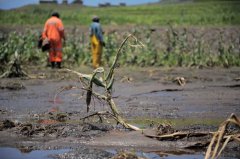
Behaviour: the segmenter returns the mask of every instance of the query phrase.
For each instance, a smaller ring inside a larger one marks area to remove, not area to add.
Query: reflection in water
[[[3,147],[5,148],[0,148],[0,158],[3,159],[50,159],[49,155],[60,154],[66,153],[66,152],[70,151],[69,149],[53,150],[37,150],[31,151],[28,153],[26,153],[26,151],[23,153],[19,150],[15,148],[11,148]]]

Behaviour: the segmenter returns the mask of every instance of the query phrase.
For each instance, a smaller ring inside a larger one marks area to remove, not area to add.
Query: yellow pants
[[[96,37],[94,34],[91,38],[91,46],[92,58],[92,62],[93,68],[97,68],[99,67],[101,63],[102,47],[101,43],[100,42]]]

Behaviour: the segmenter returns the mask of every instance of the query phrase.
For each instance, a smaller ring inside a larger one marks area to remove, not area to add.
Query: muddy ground
[[[206,149],[206,145],[196,149],[190,147],[196,143],[199,142],[207,144],[211,139],[210,135],[200,138],[184,138],[179,140],[169,141],[162,141],[144,136],[144,134],[156,135],[157,128],[160,124],[165,125],[171,125],[172,131],[182,131],[197,132],[201,131],[208,132],[216,131],[220,123],[227,119],[231,113],[235,113],[239,118],[240,114],[240,68],[204,68],[200,69],[192,68],[121,68],[116,71],[116,81],[113,88],[113,98],[117,105],[123,117],[132,124],[144,129],[143,131],[131,131],[124,129],[121,125],[117,125],[109,116],[105,116],[101,124],[98,117],[82,120],[79,119],[95,112],[109,109],[108,105],[101,101],[94,99],[91,104],[90,110],[87,114],[87,108],[85,102],[86,93],[82,89],[77,76],[67,72],[63,69],[37,68],[27,68],[27,72],[34,78],[22,78],[0,79],[0,119],[1,123],[0,138],[0,147],[15,147],[24,152],[35,150],[60,149],[70,149],[71,151],[67,153],[56,155],[52,155],[53,158],[110,158],[117,152],[122,150],[148,152],[155,152],[160,156],[168,154],[186,154],[199,153],[203,156]],[[224,153],[225,156],[231,158],[240,158],[239,152],[240,148],[239,143],[230,143]],[[84,73],[92,73],[91,68],[81,67],[75,70]],[[182,77],[186,83],[181,86],[175,78]],[[61,92],[62,89],[68,87],[73,89]],[[101,92],[101,89],[94,87],[95,90]],[[235,131],[240,129],[231,128]]]

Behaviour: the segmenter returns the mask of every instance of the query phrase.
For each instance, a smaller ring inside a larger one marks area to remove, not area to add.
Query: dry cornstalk
[[[232,124],[230,123],[237,125],[239,128],[240,126],[240,120],[234,115],[236,114],[231,114],[231,116],[225,121],[221,124],[217,132],[215,132],[209,145],[205,156],[205,159],[212,159],[219,158],[222,152],[225,148],[226,146],[231,140],[240,142],[240,134],[238,134],[226,135],[226,130],[229,124]]]
[[[206,136],[210,134],[209,132],[190,132],[192,133],[188,132],[174,132],[176,133],[162,135],[158,136],[160,135],[155,135],[143,134],[146,136],[151,138],[155,138],[159,140],[175,140],[180,139],[186,137],[197,137]]]

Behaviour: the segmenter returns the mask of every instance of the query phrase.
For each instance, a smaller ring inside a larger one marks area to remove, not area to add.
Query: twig
[[[175,133],[163,135],[151,135],[143,133],[146,136],[151,138],[155,138],[159,140],[171,140],[180,139],[186,137],[194,137],[205,136],[211,134],[211,132],[196,132],[192,133],[191,131],[191,133],[187,132],[175,132]]]

